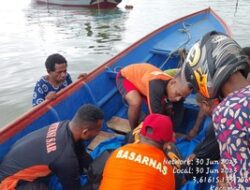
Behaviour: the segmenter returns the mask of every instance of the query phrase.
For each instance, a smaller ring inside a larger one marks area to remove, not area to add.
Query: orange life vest
[[[150,91],[149,86],[149,82],[156,79],[159,79],[167,81],[173,78],[173,76],[171,76],[161,70],[153,65],[145,63],[140,63],[138,64],[133,64],[126,67],[121,70],[121,75],[135,85],[142,95],[146,96],[148,102],[149,108],[150,113],[152,113],[151,105],[150,101],[149,92]]]
[[[153,146],[146,144],[128,144],[114,151],[111,156],[106,163],[103,174],[103,178],[100,186],[100,190],[109,190],[113,189],[122,190],[143,190],[147,189],[156,190],[175,190],[175,180],[172,166],[167,162],[164,153],[159,149]]]

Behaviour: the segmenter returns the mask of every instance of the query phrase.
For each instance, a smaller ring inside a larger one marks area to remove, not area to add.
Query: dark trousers
[[[46,184],[40,181],[36,181],[30,182],[22,181],[20,182],[19,182],[16,188],[16,190],[51,190]]]

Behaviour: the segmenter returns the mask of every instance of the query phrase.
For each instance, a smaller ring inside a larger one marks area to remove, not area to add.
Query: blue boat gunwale
[[[16,120],[0,129],[0,143],[3,143],[18,132],[24,129],[28,125],[55,106],[56,105],[68,97],[74,92],[79,89],[83,86],[88,82],[92,80],[106,69],[106,68],[111,66],[127,54],[143,43],[149,39],[153,36],[170,27],[186,19],[191,18],[197,15],[201,14],[210,13],[214,15],[217,19],[224,27],[229,35],[231,35],[231,31],[223,20],[209,7],[199,11],[185,16],[177,19],[171,22],[164,25],[150,33],[134,43],[130,46],[103,64],[91,71],[85,79],[82,78],[74,82],[66,88],[60,91],[56,99],[54,100],[48,100],[33,108],[18,118]]]

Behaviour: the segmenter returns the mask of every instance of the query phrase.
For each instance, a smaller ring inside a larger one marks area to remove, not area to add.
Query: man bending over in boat
[[[57,53],[49,56],[48,57],[45,63],[45,66],[48,73],[48,75],[44,76],[42,76],[36,84],[34,90],[33,94],[32,105],[35,106],[39,104],[45,100],[55,99],[56,97],[56,93],[67,86],[72,83],[72,81],[71,77],[67,71],[67,61],[64,56],[61,55]],[[87,76],[86,75],[85,73],[78,75],[78,78],[83,77]]]
[[[179,74],[173,77],[165,73],[158,68],[150,64],[144,63],[137,64],[132,64],[122,69],[117,75],[116,79],[117,87],[121,94],[128,104],[128,118],[131,128],[133,129],[138,126],[141,109],[141,106],[143,98],[147,98],[146,99],[150,113],[155,113],[166,114],[167,111],[169,111],[167,107],[174,102],[179,102],[190,93],[191,93],[192,89],[191,87],[187,85],[189,83],[182,83]],[[168,113],[170,115],[172,114]]]
[[[42,128],[27,135],[15,143],[5,157],[0,165],[0,190],[11,190],[15,189],[20,190],[48,190],[49,188],[45,182],[51,174],[56,174],[60,181],[64,190],[81,190],[80,181],[80,176],[83,168],[88,168],[88,166],[92,160],[88,153],[85,150],[85,148],[82,142],[93,138],[98,134],[102,126],[103,114],[102,110],[90,104],[87,104],[80,107],[71,121],[65,121],[52,124],[50,126]]]
[[[136,190],[140,189],[147,190],[175,190],[175,181],[173,169],[170,163],[168,163],[163,151],[163,147],[164,143],[173,141],[173,128],[171,118],[167,116],[159,114],[149,114],[144,120],[140,134],[141,141],[138,143],[128,144],[119,148],[113,152],[106,162],[100,187],[99,190]]]

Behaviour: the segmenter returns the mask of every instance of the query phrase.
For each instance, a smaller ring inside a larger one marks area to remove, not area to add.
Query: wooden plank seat
[[[129,133],[131,130],[131,128],[129,124],[129,121],[126,119],[114,116],[115,117],[113,117],[108,121],[107,122],[107,127],[113,130],[118,133],[125,134]]]

